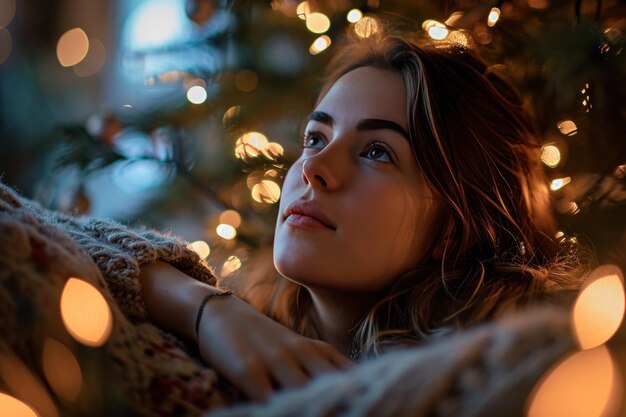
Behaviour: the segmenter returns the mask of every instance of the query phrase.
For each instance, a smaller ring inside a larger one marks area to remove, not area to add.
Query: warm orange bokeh
[[[581,291],[575,303],[572,314],[572,324],[574,333],[582,349],[588,349],[601,345],[610,339],[618,329],[623,319],[625,307],[625,300],[623,282],[620,269],[612,265],[603,265],[592,272],[589,278],[588,283]]]
[[[95,347],[104,344],[108,338],[110,334],[112,326],[112,318],[111,311],[108,304],[101,293],[92,285],[80,279],[72,277],[68,279],[61,296],[60,305],[61,316],[67,330],[76,340],[86,345]]]
[[[614,417],[620,405],[621,377],[608,349],[604,345],[594,349],[581,351],[570,356],[550,371],[537,385],[529,398],[527,417]]]

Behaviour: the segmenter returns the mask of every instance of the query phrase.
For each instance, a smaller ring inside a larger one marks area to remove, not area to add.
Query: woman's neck
[[[312,302],[312,314],[311,319],[320,339],[330,344],[347,355],[351,347],[356,325],[363,319],[379,297],[379,294],[363,293],[340,293],[333,291],[307,288],[311,296]]]

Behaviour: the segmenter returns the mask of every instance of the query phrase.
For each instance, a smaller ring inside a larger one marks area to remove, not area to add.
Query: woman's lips
[[[336,230],[336,228],[329,218],[326,216],[316,203],[310,200],[296,200],[288,206],[284,213],[285,223],[297,227],[320,228]]]
[[[320,221],[313,217],[295,213],[291,213],[286,219],[284,223],[289,225],[298,227],[311,228],[332,229]]]

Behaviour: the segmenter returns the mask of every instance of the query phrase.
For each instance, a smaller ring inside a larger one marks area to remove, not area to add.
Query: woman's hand
[[[225,297],[211,297],[203,311],[198,332],[198,345],[202,358],[253,401],[264,401],[276,390],[304,385],[312,378],[320,374],[346,368],[352,365],[351,361],[329,344],[300,336],[264,315],[243,301],[231,296]]]

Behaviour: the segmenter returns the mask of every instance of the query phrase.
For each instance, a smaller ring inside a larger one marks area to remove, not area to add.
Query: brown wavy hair
[[[334,57],[326,84],[321,90],[318,103],[341,76],[359,67],[370,66],[402,73],[406,91],[409,135],[414,156],[428,184],[440,203],[436,237],[428,251],[438,254],[399,277],[354,329],[353,356],[376,354],[384,347],[398,342],[423,341],[441,332],[482,322],[500,313],[550,296],[560,290],[577,289],[590,261],[589,254],[582,250],[564,250],[555,240],[556,228],[546,176],[540,158],[540,148],[528,113],[514,88],[468,48],[452,45],[428,45],[407,35],[382,34],[365,40],[353,40]],[[308,316],[311,300],[307,290],[286,280],[280,280],[272,286],[272,296],[258,294],[250,300],[268,314],[302,334],[313,336]]]

